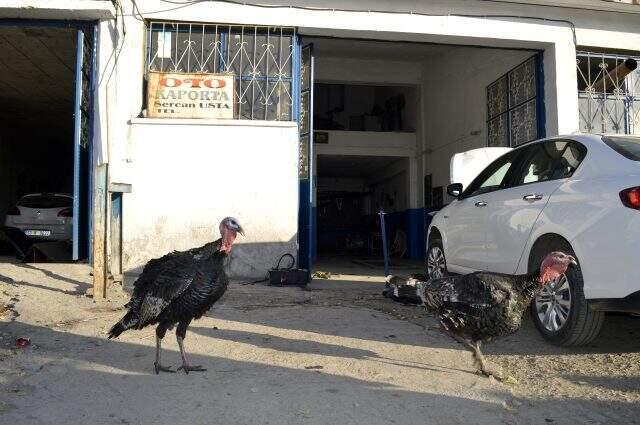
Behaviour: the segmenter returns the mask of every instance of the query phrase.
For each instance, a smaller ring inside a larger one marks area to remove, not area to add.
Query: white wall
[[[135,270],[151,258],[159,256],[167,252],[198,246],[219,237],[218,224],[225,216],[235,216],[245,229],[246,237],[239,236],[232,255],[231,270],[234,277],[262,278],[284,252],[296,253],[298,202],[298,170],[297,128],[290,124],[267,123],[263,122],[250,125],[229,125],[197,125],[189,120],[161,121],[163,120],[135,120],[130,127],[133,173],[131,180],[134,192],[124,196],[124,247],[123,260],[125,271]]]
[[[424,134],[423,142],[424,174],[433,174],[432,186],[446,186],[449,182],[449,163],[453,154],[487,145],[486,104],[486,87],[491,83],[511,69],[533,55],[533,52],[505,50],[464,48],[442,53],[424,64],[423,73]]]

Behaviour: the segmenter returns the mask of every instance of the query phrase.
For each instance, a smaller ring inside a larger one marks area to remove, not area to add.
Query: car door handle
[[[533,193],[535,194],[528,194],[524,196],[523,195],[523,200],[528,201],[537,201],[542,199],[543,198],[543,194]]]
[[[487,206],[487,203],[483,201],[478,201],[480,202],[476,202],[475,205],[477,207],[483,207]]]

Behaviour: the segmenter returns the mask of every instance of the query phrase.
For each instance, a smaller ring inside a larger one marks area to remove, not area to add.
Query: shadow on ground
[[[36,346],[16,353],[23,370],[17,370],[3,392],[0,414],[3,422],[15,424],[54,423],[78,424],[93,423],[163,424],[178,423],[263,424],[328,424],[451,423],[490,424],[543,423],[568,424],[598,421],[605,423],[632,423],[639,408],[628,403],[577,399],[563,400],[527,400],[516,408],[499,403],[499,394],[486,394],[487,401],[472,399],[467,395],[447,395],[408,390],[393,384],[326,373],[320,370],[297,369],[270,365],[264,357],[253,361],[236,361],[232,351],[224,356],[191,355],[192,364],[201,364],[210,370],[204,373],[153,375],[152,368],[153,348],[129,342],[111,341],[13,322],[9,330],[16,335],[30,335]],[[167,349],[164,357],[167,364],[176,364],[179,356],[174,349]],[[331,354],[368,355],[368,352],[346,352],[334,347],[324,347]],[[242,337],[241,333],[227,336]],[[289,344],[286,340],[276,344]]]

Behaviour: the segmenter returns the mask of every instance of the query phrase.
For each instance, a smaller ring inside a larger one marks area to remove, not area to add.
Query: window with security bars
[[[536,57],[533,56],[492,83],[487,88],[487,112],[488,146],[493,147],[506,147],[515,146],[538,138],[538,113]]]
[[[293,72],[295,33],[294,28],[169,22],[152,22],[148,23],[147,42],[148,48],[147,71],[179,73],[233,73],[235,80],[234,118],[238,119],[259,120],[293,121]]]
[[[624,55],[583,52],[577,52],[577,70],[580,130],[586,133],[603,133],[640,134],[640,71],[637,67],[637,63],[640,58]]]

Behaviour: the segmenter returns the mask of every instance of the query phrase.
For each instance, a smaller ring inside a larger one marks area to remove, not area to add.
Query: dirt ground
[[[128,294],[118,287],[110,290],[109,301],[96,302],[84,294],[89,287],[89,269],[84,265],[0,264],[0,271],[0,423],[19,424],[368,424],[640,424],[640,320],[623,316],[608,317],[601,336],[590,346],[577,349],[561,349],[545,343],[528,320],[520,332],[485,347],[489,362],[518,381],[510,386],[475,374],[471,354],[439,331],[436,322],[419,306],[404,306],[381,297],[382,279],[369,277],[354,268],[328,280],[316,280],[305,289],[232,284],[225,297],[206,317],[192,324],[185,343],[193,364],[203,365],[209,371],[154,375],[154,329],[126,332],[117,340],[106,340],[106,330],[121,317]],[[164,363],[177,367],[180,360],[174,335],[166,336]],[[31,345],[16,349],[16,338],[30,338]]]

